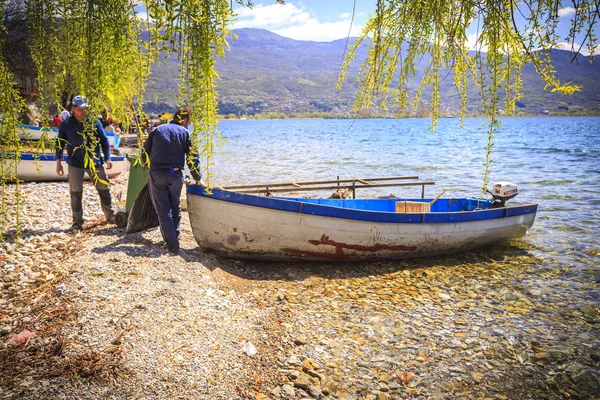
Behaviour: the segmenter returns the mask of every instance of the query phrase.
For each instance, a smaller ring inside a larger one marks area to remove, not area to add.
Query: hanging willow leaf
[[[479,86],[483,112],[489,119],[483,189],[486,191],[490,169],[493,135],[499,127],[498,118],[502,96],[506,113],[512,113],[521,93],[521,72],[524,65],[530,63],[546,83],[546,89],[568,95],[580,90],[579,86],[557,79],[550,58],[550,50],[557,48],[559,40],[556,30],[559,22],[558,10],[562,8],[561,0],[551,0],[540,2],[529,0],[517,2],[513,0],[435,0],[431,1],[411,0],[377,0],[376,14],[369,19],[356,43],[351,47],[343,64],[338,87],[342,83],[359,47],[365,45],[369,48],[368,56],[361,68],[358,78],[361,85],[355,104],[355,110],[377,104],[385,109],[392,95],[396,101],[400,113],[410,103],[406,100],[412,95],[414,109],[420,104],[425,86],[432,87],[430,103],[433,131],[439,118],[441,70],[450,69],[454,76],[454,82],[461,99],[461,124],[464,117],[468,99],[467,84],[470,78]],[[592,56],[597,46],[593,28],[598,18],[600,3],[596,0],[582,0],[572,3],[575,14],[572,18],[572,27],[566,42],[572,44],[573,59],[586,44]],[[429,55],[429,62],[418,89],[411,93],[407,85],[408,77],[415,77],[416,65],[424,55]],[[468,30],[477,27],[476,53],[470,53]],[[582,39],[581,46],[575,47],[576,39]]]
[[[7,183],[15,180],[17,166],[20,161],[22,146],[18,134],[19,114],[25,107],[23,99],[19,96],[14,75],[10,70],[1,52],[0,55],[0,114],[1,118],[0,129],[0,241],[4,240],[10,228],[18,237],[21,233],[22,225],[21,217],[22,213],[20,186],[18,180],[15,184],[13,195],[7,190]],[[6,0],[0,0],[0,33],[6,32]],[[0,50],[4,45],[4,34],[0,34]],[[9,200],[11,196],[15,204],[14,208],[8,208]]]

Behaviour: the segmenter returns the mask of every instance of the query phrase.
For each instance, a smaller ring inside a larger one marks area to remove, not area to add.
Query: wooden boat
[[[58,176],[56,172],[56,157],[52,154],[44,154],[22,153],[16,167],[16,175],[9,179],[13,181],[16,179],[27,182],[52,181],[68,180],[68,165],[62,164],[66,174],[62,176]],[[125,157],[121,155],[113,155],[111,158],[113,168],[105,170],[109,179],[115,178],[121,174],[125,166]],[[13,167],[16,160],[3,159],[4,167],[5,174],[8,168]],[[85,179],[90,179],[86,172]],[[63,159],[66,163],[66,154]]]
[[[213,189],[210,195],[203,186],[187,185],[187,201],[191,225],[196,240],[201,248],[214,250],[228,257],[274,260],[299,260],[338,261],[395,259],[442,254],[472,249],[504,239],[522,237],[533,224],[538,204],[499,207],[492,201],[472,198],[400,199],[318,199],[287,197],[268,197],[255,195],[258,191],[274,193],[290,191],[290,187],[277,187],[283,184],[271,184],[268,188],[255,185]],[[434,182],[372,183],[377,180],[387,180],[391,178],[354,179],[346,188],[422,185],[423,189]],[[315,190],[316,185],[295,182],[296,190]],[[341,187],[320,185],[317,189]],[[393,177],[405,179],[414,177]]]

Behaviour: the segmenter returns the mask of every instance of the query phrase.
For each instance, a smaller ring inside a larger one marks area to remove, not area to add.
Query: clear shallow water
[[[290,120],[262,121],[246,120],[222,121],[219,128],[228,142],[216,151],[213,184],[218,185],[325,179],[401,175],[418,175],[420,179],[436,181],[435,187],[426,187],[426,197],[433,197],[444,190],[449,197],[481,196],[484,153],[487,137],[484,119],[467,119],[461,129],[458,119],[441,119],[434,133],[429,132],[429,119],[376,120]],[[583,118],[507,118],[495,136],[491,182],[506,180],[519,184],[520,194],[512,203],[539,203],[537,220],[525,240],[541,251],[560,254],[563,261],[597,261],[598,243],[600,235],[600,117]],[[420,196],[420,188],[384,188],[358,192],[357,197],[393,193],[400,197]]]

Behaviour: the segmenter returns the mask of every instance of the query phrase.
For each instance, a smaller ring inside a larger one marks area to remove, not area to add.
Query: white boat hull
[[[15,160],[2,160],[4,166],[3,170],[8,177],[12,177],[11,181],[16,179],[27,182],[54,181],[59,181],[68,180],[68,166],[63,162],[64,176],[59,176],[56,172],[56,160],[54,157],[42,156],[36,160],[30,155],[22,155],[30,157],[19,160],[16,166],[16,175],[15,172]],[[125,164],[124,156],[113,157],[111,169],[104,169],[109,179],[113,179],[117,177],[123,172]],[[86,172],[85,179],[91,179]]]
[[[21,125],[18,130],[20,139],[25,140],[35,141],[39,141],[43,137],[47,139],[55,139],[58,135],[58,128],[44,128],[27,125]]]
[[[457,223],[392,223],[354,220],[278,210],[230,202],[188,193],[188,207],[192,229],[196,240],[201,248],[214,250],[226,256],[241,258],[277,259],[336,260],[393,259],[433,255],[466,250],[486,245],[500,240],[524,236],[534,221],[535,213],[490,219]]]
[[[18,129],[19,134],[19,138],[24,141],[38,141],[43,138],[50,140],[58,137],[58,128],[45,128],[33,126],[22,124]],[[120,137],[114,133],[110,132],[104,132],[109,142],[110,149],[118,149],[120,144]]]

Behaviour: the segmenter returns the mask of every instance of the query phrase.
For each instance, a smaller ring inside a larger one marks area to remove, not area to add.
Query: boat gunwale
[[[47,131],[51,131],[57,133],[58,133],[59,129],[55,127],[41,126],[37,126],[20,123],[16,126],[21,129],[27,129],[37,131],[42,130]],[[0,124],[4,124],[4,120],[0,120]]]
[[[27,129],[37,131],[41,131],[39,130],[45,131],[49,131],[53,132],[58,133],[59,129],[55,127],[39,126],[34,126],[25,124],[21,124],[20,123],[19,128],[23,129]]]
[[[533,203],[521,205],[498,208],[467,211],[436,212],[428,213],[399,213],[388,211],[377,211],[345,208],[336,206],[302,202],[297,200],[275,197],[267,197],[244,193],[212,188],[212,195],[206,195],[203,186],[188,184],[186,193],[215,200],[254,207],[259,207],[279,211],[334,218],[356,221],[399,224],[408,223],[424,224],[461,223],[493,220],[532,214],[536,215],[538,204]],[[371,199],[375,200],[391,200],[389,199]]]
[[[21,153],[19,159],[21,161],[43,161],[41,162],[50,161],[56,161],[56,155],[48,153],[43,154],[31,153]],[[111,155],[111,162],[118,161],[124,161],[126,156],[122,155]],[[61,161],[66,161],[68,155],[64,154]]]

